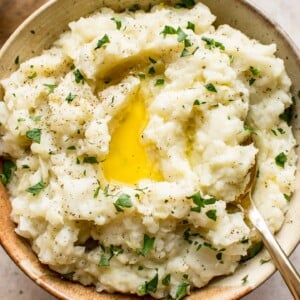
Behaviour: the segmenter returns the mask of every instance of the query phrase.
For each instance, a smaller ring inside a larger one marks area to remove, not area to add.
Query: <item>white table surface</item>
[[[24,275],[14,264],[0,246],[0,300],[55,300],[56,298],[45,292]],[[300,11],[300,0],[251,0],[261,8],[284,28],[300,48],[300,19],[299,15]],[[244,300],[288,300],[292,298],[289,292],[277,271],[270,279],[266,281],[263,285],[247,296],[242,299]],[[300,245],[291,256],[292,261],[298,270],[300,272]]]

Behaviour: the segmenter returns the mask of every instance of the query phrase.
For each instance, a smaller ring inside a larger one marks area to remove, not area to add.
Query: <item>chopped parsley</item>
[[[212,83],[209,83],[205,85],[205,87],[208,91],[217,93],[217,89],[216,88]]]
[[[229,56],[230,65],[232,65],[234,62],[234,57],[231,53]]]
[[[41,129],[37,128],[35,128],[26,132],[26,137],[33,141],[34,142],[38,143],[39,145],[41,141]]]
[[[216,48],[218,48],[222,50],[225,50],[225,46],[222,43],[215,40],[211,38],[205,37],[200,38],[205,42],[206,42],[206,48],[211,49],[209,50]]]
[[[133,205],[130,195],[126,194],[121,194],[118,198],[114,203],[114,205],[117,211],[119,212],[123,212],[125,210],[122,208],[131,208]]]
[[[176,31],[178,38],[177,37],[178,42],[186,41],[184,40],[187,38],[187,34],[180,28],[182,27],[178,27],[177,31]]]
[[[167,274],[162,280],[162,284],[166,286],[169,286],[171,279],[171,274]]]
[[[76,146],[72,145],[73,146],[70,146],[66,149],[69,150],[76,150]]]
[[[206,199],[205,199],[201,196],[200,192],[198,192],[193,195],[186,198],[188,199],[192,199],[194,204],[197,206],[191,208],[191,211],[200,213],[202,208],[206,205],[214,204],[216,201],[216,199],[214,197]]]
[[[191,7],[195,6],[195,1],[193,0],[181,0],[180,2],[176,3],[175,7],[178,8],[193,8]]]
[[[110,262],[108,258],[104,255],[102,255],[98,264],[98,266],[110,266]]]
[[[258,254],[261,250],[263,248],[263,244],[262,242],[258,242],[254,244],[247,250],[247,254],[242,260],[242,261],[246,261],[252,258]]]
[[[254,78],[250,78],[249,82],[248,80],[250,86],[251,86],[255,83],[256,79]]]
[[[99,192],[101,188],[100,182],[101,181],[97,180],[98,185],[94,193],[93,198],[97,198],[99,194]]]
[[[193,31],[194,33],[195,31],[195,24],[189,21],[188,21],[186,29],[189,29]]]
[[[270,259],[264,260],[266,259],[261,259],[260,262],[261,266],[262,265],[266,263],[270,262]]]
[[[180,57],[185,57],[190,55],[189,51],[188,51],[185,47],[181,53]]]
[[[157,79],[155,83],[155,87],[156,86],[164,85],[164,79]]]
[[[49,94],[53,93],[55,89],[56,87],[57,89],[57,85],[55,84],[42,84],[49,89]]]
[[[201,104],[199,100],[200,99],[196,99],[193,103],[193,105],[200,105]]]
[[[285,164],[287,161],[287,157],[285,153],[281,152],[280,154],[275,157],[275,159],[276,165],[277,165],[282,168],[284,168]]]
[[[224,253],[220,252],[216,254],[216,259],[220,261],[222,260],[223,254]]]
[[[104,49],[106,46],[106,44],[110,43],[110,40],[108,36],[107,35],[106,33],[99,41],[98,39],[97,46],[93,49],[96,50],[103,47]]]
[[[99,163],[96,157],[90,156],[92,157],[84,157],[83,162],[84,163],[95,164]]]
[[[146,77],[147,76],[143,73],[139,73],[138,76],[140,79],[145,79]]]
[[[30,193],[34,196],[38,195],[46,186],[46,184],[42,181],[44,180],[39,180],[41,181],[36,184],[32,186],[27,189],[25,190]]]
[[[65,99],[65,102],[66,100],[69,104],[70,103],[78,96],[74,94],[73,94],[70,92]]]
[[[290,202],[291,200],[291,196],[286,194],[283,194],[284,197],[286,201]]]
[[[287,122],[287,124],[290,124],[292,119],[292,114],[293,110],[292,107],[287,108],[281,115],[280,113],[279,117],[280,119]]]
[[[158,279],[158,275],[156,272],[156,275],[149,281],[147,282],[146,280],[145,284],[140,287],[139,288],[139,294],[141,295],[145,295],[152,292],[155,293],[157,291]]]
[[[216,209],[212,209],[214,210],[209,210],[206,212],[206,216],[214,221],[215,221],[217,220]]]
[[[243,285],[247,283],[248,281],[248,275],[246,275],[246,276],[242,278],[242,283]]]
[[[33,78],[37,77],[37,73],[35,72],[33,73],[31,74],[33,75],[28,76],[28,79],[35,79]]]
[[[164,35],[165,38],[166,36],[167,35],[172,35],[177,34],[177,31],[174,27],[167,25],[166,24],[162,32],[160,33]]]
[[[30,116],[30,119],[35,122],[39,122],[41,120],[42,116],[38,115],[39,116]]]
[[[115,22],[116,26],[116,29],[119,30],[121,29],[122,25],[122,24],[121,20],[113,17],[113,18],[110,19]]]
[[[156,72],[154,67],[152,66],[151,66],[148,71],[149,72],[147,73],[152,75],[156,73],[154,72]]]
[[[156,60],[151,57],[148,57],[149,61],[154,64],[158,63],[157,62]]]
[[[246,124],[244,124],[244,130],[250,132],[252,134],[256,134],[255,129],[252,127]]]
[[[15,60],[14,61],[14,62],[17,66],[19,63],[19,56],[16,56]]]
[[[250,66],[249,69],[250,72],[255,76],[259,75],[260,74],[260,70],[252,66]]]
[[[16,167],[16,166],[14,162],[8,159],[3,161],[3,172],[4,173],[0,174],[0,178],[3,184],[6,185],[11,181],[11,179],[13,171]]]
[[[84,83],[84,77],[80,71],[79,69],[76,69],[73,73],[75,77],[75,82],[78,83]]]
[[[144,256],[146,256],[152,249],[154,245],[155,238],[154,237],[152,238],[150,237],[146,234],[144,234],[144,237],[143,248],[138,248],[137,250],[137,254]]]
[[[187,295],[188,291],[187,288],[190,286],[188,285],[190,284],[186,283],[183,282],[179,284],[177,288],[175,296],[175,300],[179,300],[183,298],[183,297]]]

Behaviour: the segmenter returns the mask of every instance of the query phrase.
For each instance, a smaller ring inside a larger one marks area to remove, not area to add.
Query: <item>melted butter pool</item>
[[[163,180],[162,175],[150,159],[146,151],[146,146],[141,143],[141,135],[146,126],[148,121],[148,117],[143,98],[140,96],[135,98],[129,106],[125,116],[121,121],[119,125],[113,133],[111,139],[109,153],[102,165],[105,178],[109,181],[115,181],[130,184],[136,184],[142,179],[149,179],[157,181]]]

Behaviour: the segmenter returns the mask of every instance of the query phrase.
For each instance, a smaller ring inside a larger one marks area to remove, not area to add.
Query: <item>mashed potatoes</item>
[[[292,100],[289,91],[291,83],[285,72],[283,61],[274,56],[276,45],[263,45],[225,24],[216,29],[212,25],[215,18],[205,6],[199,3],[192,8],[176,8],[159,5],[146,12],[140,10],[117,13],[107,8],[70,24],[70,30],[62,35],[51,48],[39,56],[22,63],[17,71],[0,83],[5,94],[0,106],[1,135],[0,152],[5,158],[2,180],[8,187],[11,197],[13,219],[17,224],[16,232],[30,241],[41,262],[68,278],[86,285],[95,285],[98,291],[146,294],[159,298],[169,295],[179,300],[193,288],[205,286],[213,277],[232,273],[254,242],[253,233],[245,221],[245,212],[237,203],[249,180],[249,171],[258,157],[259,169],[254,197],[256,203],[272,231],[277,231],[282,224],[294,186],[295,161],[294,140],[288,121]],[[256,145],[247,143],[251,134]]]

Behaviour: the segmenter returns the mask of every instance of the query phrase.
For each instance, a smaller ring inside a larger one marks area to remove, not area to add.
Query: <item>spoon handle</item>
[[[276,240],[274,236],[270,231],[263,218],[254,205],[251,205],[251,207],[249,210],[249,217],[252,223],[256,228],[260,234],[264,244],[270,255],[275,265],[281,274],[295,300],[300,300],[300,277],[296,270],[293,266],[284,252]]]

